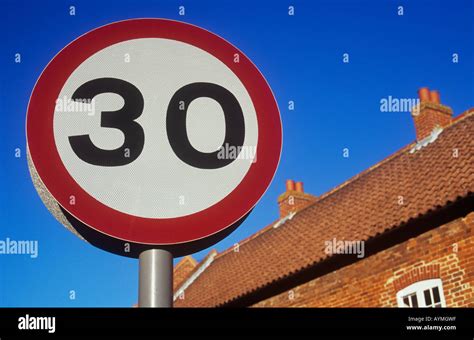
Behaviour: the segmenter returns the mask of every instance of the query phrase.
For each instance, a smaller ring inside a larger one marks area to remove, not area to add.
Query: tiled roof
[[[409,145],[382,161],[320,197],[316,202],[298,213],[290,220],[278,228],[267,227],[240,244],[238,252],[229,250],[217,255],[212,263],[185,291],[185,299],[176,301],[176,306],[213,306],[222,305],[293,274],[326,259],[329,255],[325,253],[325,242],[335,238],[339,240],[367,240],[397,227],[430,211],[474,193],[474,113],[472,109],[456,119],[439,134],[435,140],[411,153],[415,143]]]

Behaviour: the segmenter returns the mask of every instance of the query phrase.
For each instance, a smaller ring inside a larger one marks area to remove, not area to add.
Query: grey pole
[[[169,251],[161,249],[150,249],[143,252],[139,255],[139,307],[173,307],[173,255]]]

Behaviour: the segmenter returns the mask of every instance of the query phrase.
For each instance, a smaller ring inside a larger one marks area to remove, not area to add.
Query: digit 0
[[[219,103],[223,110],[225,121],[225,138],[222,146],[227,145],[236,147],[238,151],[243,144],[245,136],[244,116],[240,105],[234,95],[229,91],[223,87],[216,84],[199,82],[186,85],[181,88],[175,93],[170,102],[167,111],[166,124],[168,139],[171,146],[176,155],[184,162],[194,167],[205,169],[215,169],[223,167],[231,163],[235,159],[229,158],[218,158],[218,154],[219,150],[208,153],[197,151],[191,144],[187,135],[186,124],[187,110],[191,102],[196,99],[202,97],[207,97],[213,99]],[[184,110],[180,110],[180,102],[184,102]]]

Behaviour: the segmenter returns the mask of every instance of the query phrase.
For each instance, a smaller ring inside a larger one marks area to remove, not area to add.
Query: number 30
[[[101,166],[121,166],[131,163],[139,157],[143,149],[145,141],[145,135],[142,126],[135,120],[142,114],[144,106],[144,99],[138,88],[126,81],[114,78],[99,78],[87,82],[80,86],[72,95],[72,100],[92,100],[95,96],[105,93],[116,93],[124,99],[124,106],[118,111],[101,111],[101,127],[116,128],[124,134],[124,141],[121,147],[111,150],[101,149],[94,145],[89,135],[78,135],[69,137],[69,141],[73,150],[80,159],[90,164]],[[235,159],[225,158],[218,158],[218,150],[208,153],[196,150],[190,143],[186,128],[187,109],[192,101],[201,97],[207,97],[215,100],[221,105],[224,114],[226,130],[223,145],[234,146],[238,151],[243,144],[245,136],[245,125],[241,106],[233,94],[222,86],[213,83],[197,82],[182,86],[172,97],[168,106],[166,120],[166,129],[169,143],[179,159],[191,166],[204,169],[215,169],[223,167],[231,163]],[[130,155],[125,158],[126,150]]]

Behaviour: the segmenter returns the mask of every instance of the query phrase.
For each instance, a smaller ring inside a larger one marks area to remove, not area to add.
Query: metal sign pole
[[[173,307],[173,255],[169,251],[161,249],[150,249],[143,252],[139,255],[139,307]]]

